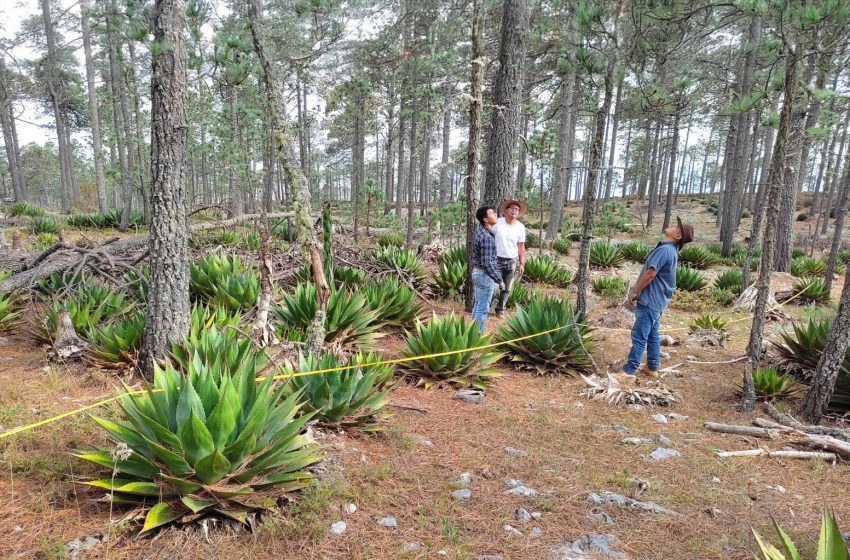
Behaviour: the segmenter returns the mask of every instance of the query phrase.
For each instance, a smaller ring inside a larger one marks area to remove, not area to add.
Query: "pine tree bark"
[[[675,187],[675,178],[676,162],[679,140],[679,129],[681,109],[678,109],[674,116],[671,145],[670,150],[670,157],[667,181],[668,180],[666,197],[664,218],[662,231],[670,226],[673,203],[673,198]]]
[[[484,190],[482,198],[484,204],[495,206],[513,193],[513,176],[519,131],[527,37],[529,22],[528,5],[527,0],[505,0],[502,16],[501,29],[500,64],[495,85],[491,126],[488,139]]]
[[[18,145],[12,104],[13,100],[9,85],[11,81],[4,60],[0,56],[0,127],[2,131],[14,196],[16,202],[27,200],[27,191],[20,158],[20,150]]]
[[[439,196],[438,200],[439,208],[443,208],[447,204],[449,193],[451,187],[449,182],[450,148],[452,101],[453,84],[449,80],[447,75],[443,88],[443,107],[442,136],[442,147],[441,162],[439,184]]]
[[[356,243],[359,237],[360,205],[360,197],[359,190],[363,186],[365,178],[365,131],[366,127],[364,122],[365,114],[365,99],[360,93],[356,93],[354,101],[353,130],[352,165],[351,190],[353,213],[354,238]]]
[[[150,236],[150,275],[147,318],[140,359],[140,369],[147,379],[152,379],[155,361],[164,358],[172,345],[184,339],[189,329],[188,224],[185,194],[185,170],[188,134],[188,93],[187,54],[185,46],[186,0],[157,0],[154,8],[153,23],[154,40],[159,44],[168,46],[152,54],[151,105],[152,135],[152,198]]]
[[[836,185],[840,176],[838,163],[841,159],[843,153],[848,139],[848,132],[850,132],[850,103],[848,105],[842,127],[841,139],[834,166],[831,173],[826,174],[829,182],[828,194],[822,200],[822,206],[818,215],[822,218],[820,235],[826,235],[830,217],[830,211],[833,201],[833,197]]]
[[[791,136],[794,104],[797,91],[797,71],[799,46],[787,55],[784,82],[784,97],[776,142],[773,151],[771,164],[767,184],[767,193],[768,207],[766,217],[766,226],[758,279],[756,283],[757,294],[748,346],[749,367],[745,368],[741,409],[747,412],[753,409],[755,402],[755,393],[752,374],[758,367],[762,351],[762,341],[766,307],[770,286],[771,265],[774,259],[774,249],[776,242],[780,205],[783,187],[783,178],[788,161],[789,143]]]
[[[324,325],[329,294],[329,289],[325,276],[321,249],[313,226],[313,219],[311,211],[309,186],[306,179],[295,161],[292,139],[285,106],[282,87],[284,82],[278,68],[272,64],[262,20],[262,9],[261,0],[249,0],[249,14],[253,44],[262,69],[266,92],[271,110],[272,127],[274,131],[275,151],[280,171],[289,187],[293,211],[295,215],[296,238],[310,264],[313,280],[317,288],[318,307],[308,331],[306,351],[316,356],[322,351],[325,337]]]
[[[800,406],[799,415],[807,421],[813,424],[818,424],[827,410],[834,391],[834,386],[846,356],[847,348],[850,343],[850,272],[845,277],[840,301],[837,313],[832,322],[831,328],[824,348],[807,391]]]
[[[475,233],[477,225],[475,217],[476,212],[479,186],[479,166],[481,146],[481,115],[483,103],[482,95],[485,60],[484,56],[483,23],[481,4],[482,0],[472,0],[473,9],[471,31],[472,50],[469,119],[469,130],[467,152],[467,164],[465,186],[466,210],[466,246],[469,257],[473,254],[473,246]],[[471,311],[474,303],[474,292],[472,280],[472,267],[467,265],[467,273],[465,285],[465,307],[467,312]]]
[[[415,91],[418,85],[416,80],[412,80],[411,85],[414,90],[411,97],[411,103],[413,107],[411,116],[408,142],[410,147],[409,152],[408,170],[406,180],[406,202],[405,206],[407,211],[406,216],[406,247],[411,248],[413,243],[414,223],[415,194],[418,150],[417,134],[419,115],[419,105]]]
[[[660,143],[661,123],[656,121],[654,137],[652,144],[652,151],[650,159],[650,171],[649,190],[646,226],[647,229],[651,228],[654,220],[655,211],[657,204],[658,179],[658,173],[660,166]]]
[[[603,200],[605,202],[610,201],[612,194],[613,170],[615,161],[618,127],[620,118],[624,73],[620,73],[615,96],[611,126],[610,148],[605,178],[605,192]]]
[[[103,213],[106,209],[106,192],[103,162],[102,139],[100,128],[100,120],[95,81],[95,73],[91,45],[91,32],[88,13],[90,9],[89,0],[80,0],[81,23],[86,72],[87,88],[91,124],[92,144],[95,173],[96,193],[99,211]]]
[[[613,61],[609,61],[606,73],[604,77],[604,89],[602,105],[595,110],[594,128],[588,165],[587,180],[584,193],[582,219],[582,234],[577,273],[574,281],[576,288],[576,316],[579,321],[583,320],[586,312],[586,299],[587,285],[589,278],[589,256],[592,234],[597,193],[597,184],[599,176],[599,167],[602,161],[603,143],[607,117],[611,108],[613,83]]]
[[[395,137],[396,131],[395,120],[395,93],[388,83],[387,90],[387,129],[385,153],[385,163],[386,167],[385,174],[385,199],[388,204],[394,200],[394,179],[395,175],[394,171],[395,167],[396,146]],[[385,212],[389,211],[387,206]]]
[[[836,210],[836,217],[834,225],[834,232],[830,251],[828,261],[824,284],[826,293],[830,293],[838,255],[841,245],[844,231],[843,228],[845,218],[847,211],[848,197],[850,197],[850,152],[848,152],[844,167],[844,177],[840,195]],[[846,276],[850,276],[850,272],[845,272]]]
[[[241,216],[244,212],[244,204],[237,166],[236,155],[239,151],[237,147],[239,144],[238,134],[239,124],[237,104],[238,100],[238,94],[236,85],[225,85],[224,89],[226,93],[226,108],[228,125],[229,143],[227,158],[228,180],[228,190],[229,208],[233,216]]]
[[[578,103],[578,80],[575,72],[571,72],[569,76],[564,78],[561,85],[560,96],[558,134],[558,144],[551,209],[546,231],[546,240],[553,240],[560,229],[563,218],[564,207],[566,195],[569,191],[573,172],[573,156]]]
[[[135,52],[135,41],[128,41],[128,48],[130,60],[126,75],[128,81],[127,88],[133,103],[133,115],[135,155],[137,163],[139,187],[138,188],[142,203],[142,208],[145,219],[145,223],[149,224],[150,204],[150,195],[148,187],[150,183],[147,173],[149,169],[148,152],[143,132],[140,89],[136,76],[136,67],[138,62]]]

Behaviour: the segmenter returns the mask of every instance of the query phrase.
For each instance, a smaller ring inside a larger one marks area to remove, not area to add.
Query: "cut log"
[[[67,259],[43,263],[36,267],[21,271],[0,282],[0,296],[13,291],[30,287],[35,282],[54,273],[62,273],[78,265],[84,257],[76,254]],[[145,235],[113,242],[112,240],[100,246],[95,250],[103,253],[107,256],[116,256],[146,246],[149,240],[149,236]],[[206,222],[190,225],[190,232],[196,232],[232,226],[248,220],[260,218],[261,214],[249,214],[238,217],[214,222]],[[283,218],[293,216],[291,212],[269,213],[268,218]]]
[[[804,444],[811,447],[833,452],[846,459],[850,459],[850,443],[829,436],[808,434],[804,434]]]
[[[754,437],[775,439],[780,435],[779,431],[757,427],[738,425],[733,425],[710,422],[704,422],[705,427],[711,431],[722,433],[726,433]]]
[[[788,414],[780,412],[770,403],[766,403],[766,409],[770,416],[780,424],[789,427],[796,429],[807,434],[824,435],[831,436],[840,440],[850,443],[850,430],[843,429],[835,427],[807,425],[803,424]],[[760,419],[760,422],[770,422],[765,419]]]
[[[717,456],[722,458],[766,456],[770,458],[816,459],[820,459],[832,462],[836,462],[838,458],[836,454],[827,452],[807,451],[785,450],[772,451],[761,449],[751,449],[753,450],[731,451],[724,451],[716,452]]]

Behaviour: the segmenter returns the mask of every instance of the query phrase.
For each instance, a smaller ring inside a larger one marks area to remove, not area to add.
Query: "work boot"
[[[651,378],[658,378],[658,372],[655,370],[651,370],[648,366],[644,365],[640,370],[640,374],[641,373]]]

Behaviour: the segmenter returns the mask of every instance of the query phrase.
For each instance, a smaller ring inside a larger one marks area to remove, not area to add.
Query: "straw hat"
[[[521,217],[526,213],[527,209],[526,204],[518,200],[512,199],[506,199],[501,203],[499,207],[499,211],[501,215],[505,215],[508,207],[515,204],[519,206],[519,217]]]

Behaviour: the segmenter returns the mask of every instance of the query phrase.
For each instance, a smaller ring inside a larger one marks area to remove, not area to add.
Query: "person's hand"
[[[637,300],[639,294],[633,291],[631,291],[628,296],[628,298],[631,303],[635,303]]]
[[[499,283],[499,287],[500,291],[505,291],[506,287],[506,286],[503,280]]]
[[[519,273],[521,276],[524,272],[524,268],[525,268],[524,262],[520,262],[518,268]]]

